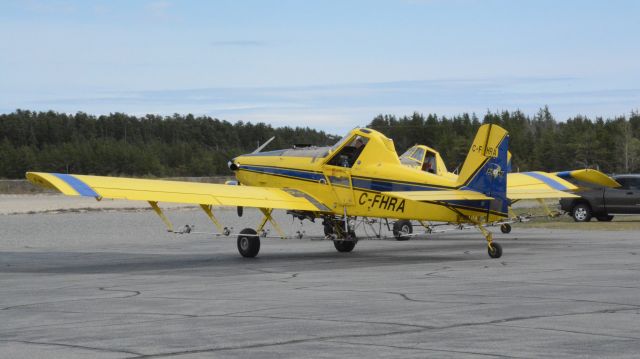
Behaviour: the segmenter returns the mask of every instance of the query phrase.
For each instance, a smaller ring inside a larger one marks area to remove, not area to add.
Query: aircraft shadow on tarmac
[[[177,273],[184,271],[202,270],[203,274],[215,275],[217,270],[225,271],[232,270],[236,275],[243,270],[250,270],[266,266],[270,268],[284,268],[288,271],[327,270],[374,267],[413,264],[429,264],[453,261],[481,260],[488,261],[482,244],[471,245],[466,241],[462,243],[439,243],[435,245],[411,244],[404,243],[399,246],[390,245],[386,248],[367,249],[365,243],[351,253],[341,253],[335,252],[331,243],[326,244],[332,248],[316,252],[269,252],[269,246],[265,246],[265,250],[259,257],[251,259],[241,258],[235,252],[227,251],[220,253],[197,254],[193,253],[186,254],[105,252],[51,251],[8,251],[0,252],[0,273],[37,273],[70,274],[133,273],[160,271],[171,271],[165,274]]]

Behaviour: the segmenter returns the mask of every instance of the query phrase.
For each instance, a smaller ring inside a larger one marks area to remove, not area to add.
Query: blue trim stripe
[[[555,175],[562,178],[566,179],[574,177],[571,174],[572,171],[563,171],[561,172],[557,172]]]
[[[357,190],[367,190],[381,192],[408,191],[434,191],[443,190],[443,188],[428,187],[424,185],[386,181],[379,179],[371,179],[359,178],[354,176],[352,179],[353,188]],[[243,165],[239,168],[247,171],[280,175],[301,179],[312,180],[316,181],[325,178],[323,173],[302,171],[273,167]],[[467,209],[472,209],[486,212],[488,201],[470,200],[456,200],[454,201],[441,201],[453,205],[458,205],[468,207]],[[345,178],[330,177],[329,179],[335,186],[349,187],[348,180]],[[471,189],[466,186],[461,189]],[[505,209],[501,214],[507,213]],[[498,212],[492,209],[492,212]],[[446,190],[451,188],[444,188]]]
[[[62,180],[73,188],[77,192],[82,196],[93,197],[101,197],[93,190],[86,184],[80,180],[76,178],[71,175],[66,174],[52,173],[57,177]]]
[[[354,188],[358,188],[367,189],[375,191],[385,192],[396,191],[419,191],[442,190],[441,188],[437,188],[415,184],[393,182],[376,179],[368,179],[356,177],[352,177],[352,181]]]
[[[557,181],[550,178],[539,173],[533,172],[523,172],[523,174],[524,174],[537,179],[552,187],[552,188],[557,190],[564,191],[568,189],[568,188]]]
[[[239,169],[243,169],[256,172],[260,172],[272,174],[281,175],[300,178],[310,180],[318,181],[325,178],[323,174],[319,173],[293,170],[281,168],[271,167],[262,167],[245,165],[241,165]]]

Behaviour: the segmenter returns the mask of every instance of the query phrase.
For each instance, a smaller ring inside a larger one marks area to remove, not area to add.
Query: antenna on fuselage
[[[257,149],[252,152],[252,154],[258,153],[263,149],[271,142],[275,139],[275,136],[274,136],[269,139],[263,144],[258,147]]]

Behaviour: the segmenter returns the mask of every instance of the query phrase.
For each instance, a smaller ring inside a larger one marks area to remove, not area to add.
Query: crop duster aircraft
[[[411,221],[438,221],[459,224],[469,224],[478,228],[485,237],[490,258],[499,258],[502,254],[502,247],[495,242],[485,225],[507,218],[510,204],[519,199],[575,197],[569,192],[577,188],[557,175],[541,172],[532,172],[528,174],[508,174],[508,132],[497,125],[485,124],[480,127],[458,174],[432,172],[423,170],[424,156],[419,166],[412,166],[397,155],[393,141],[377,131],[365,128],[354,129],[332,147],[306,147],[260,152],[261,148],[251,153],[239,156],[228,162],[237,179],[237,185],[200,183],[49,173],[29,172],[25,175],[30,182],[41,186],[56,189],[67,195],[147,201],[173,233],[173,228],[159,206],[159,202],[198,204],[223,235],[232,235],[231,230],[222,226],[214,214],[213,208],[220,206],[236,206],[239,212],[244,207],[256,207],[265,215],[256,228],[245,228],[237,234],[237,248],[243,257],[254,257],[259,253],[261,236],[268,221],[284,237],[271,212],[276,209],[286,210],[297,218],[322,219],[326,238],[332,239],[337,252],[351,252],[356,245],[355,222],[357,218],[394,220],[393,232],[399,237],[411,233]]]

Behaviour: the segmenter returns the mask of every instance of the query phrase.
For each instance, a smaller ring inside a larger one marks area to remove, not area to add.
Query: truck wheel
[[[584,203],[580,203],[573,207],[573,217],[576,222],[588,222],[590,221],[592,216],[591,209],[589,205]]]
[[[598,216],[595,218],[599,221],[606,222],[610,222],[615,217],[611,215],[605,215],[603,216]]]

